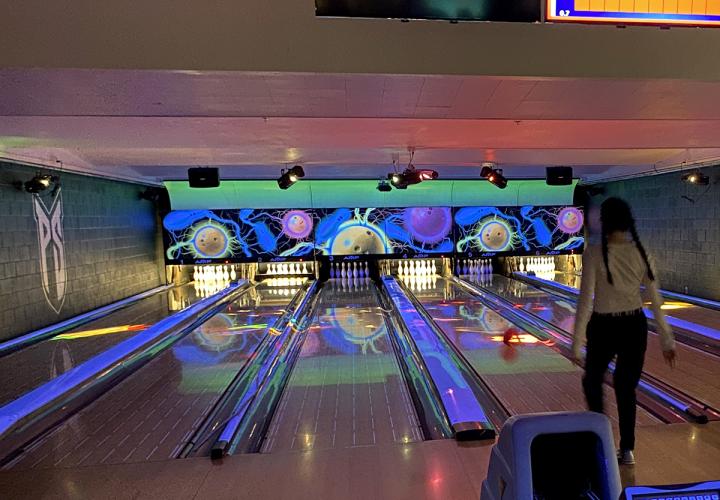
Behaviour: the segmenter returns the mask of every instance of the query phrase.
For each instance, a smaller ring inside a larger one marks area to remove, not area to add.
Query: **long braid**
[[[650,265],[646,252],[638,236],[634,220],[633,220],[631,224],[630,229],[631,234],[636,246],[642,257],[646,265],[647,269],[648,276],[652,282],[656,279]]]
[[[613,280],[611,272],[609,268],[608,259],[608,235],[603,229],[602,234],[602,254],[604,263],[606,268],[607,278],[609,284],[613,285]]]

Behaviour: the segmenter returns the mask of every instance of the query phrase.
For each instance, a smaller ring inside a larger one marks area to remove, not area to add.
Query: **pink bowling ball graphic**
[[[313,222],[311,217],[307,212],[300,210],[293,210],[288,212],[284,215],[282,220],[283,232],[289,237],[297,239],[303,239],[309,236],[313,227]]]
[[[561,209],[557,216],[557,227],[563,232],[567,234],[573,234],[579,232],[582,228],[584,219],[583,214],[578,208],[572,207],[566,207]]]

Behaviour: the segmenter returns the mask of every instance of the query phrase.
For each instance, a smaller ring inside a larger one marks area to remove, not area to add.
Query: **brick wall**
[[[27,167],[0,162],[0,340],[7,339],[112,302],[159,285],[164,278],[162,271],[162,245],[156,211],[151,202],[138,199],[138,195],[144,188],[137,185],[70,174],[62,174],[60,195],[62,200],[65,259],[67,274],[63,302],[58,314],[49,303],[59,304],[54,272],[49,272],[50,299],[46,299],[41,272],[38,231],[33,208],[33,196],[14,187],[12,182],[29,180],[38,171]],[[53,199],[47,191],[41,197],[49,210]],[[54,262],[51,246],[47,262],[52,267]]]
[[[701,297],[720,300],[720,166],[701,169],[710,178],[710,186],[695,186],[681,181],[679,172],[604,184],[607,196],[618,196],[628,201],[633,208],[638,230],[643,243],[656,258],[662,287],[669,290],[689,293]],[[692,202],[681,196],[686,196],[696,201]]]

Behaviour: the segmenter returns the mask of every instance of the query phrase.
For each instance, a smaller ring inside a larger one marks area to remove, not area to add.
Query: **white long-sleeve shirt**
[[[656,323],[662,349],[669,350],[674,349],[674,336],[661,308],[663,301],[659,292],[659,285],[653,259],[648,256],[656,280],[650,280],[647,271],[647,267],[634,242],[608,243],[608,263],[613,279],[613,285],[607,281],[607,274],[600,246],[590,245],[583,254],[583,273],[579,298],[577,307],[573,347],[577,356],[585,340],[587,325],[593,311],[601,314],[624,312],[642,308],[644,300],[649,300]]]

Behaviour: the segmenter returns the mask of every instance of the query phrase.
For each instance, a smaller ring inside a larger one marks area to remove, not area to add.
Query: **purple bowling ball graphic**
[[[572,207],[565,207],[558,212],[557,219],[557,226],[560,231],[567,234],[572,234],[576,233],[582,229],[584,219],[583,214],[578,208]]]
[[[452,228],[452,218],[451,209],[447,207],[413,207],[405,209],[404,218],[404,225],[406,230],[413,239],[424,244],[430,245],[439,243],[448,236]]]
[[[284,215],[282,221],[283,232],[288,236],[295,239],[303,239],[309,236],[313,228],[313,222],[311,217],[307,212],[300,210],[291,210]]]

